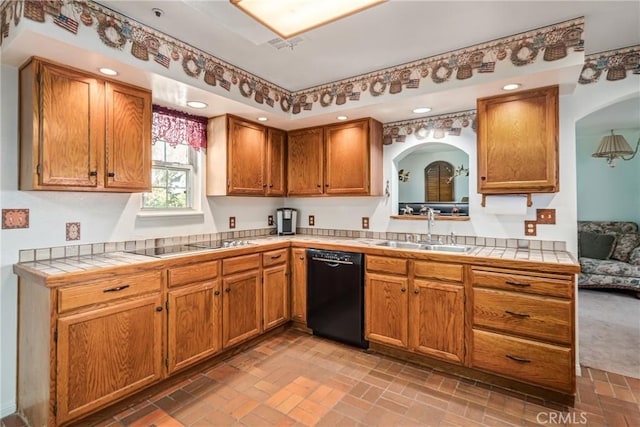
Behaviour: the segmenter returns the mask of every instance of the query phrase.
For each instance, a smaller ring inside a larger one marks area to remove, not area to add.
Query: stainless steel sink
[[[446,244],[431,244],[415,242],[397,241],[390,240],[392,241],[385,241],[377,244],[377,246],[383,246],[392,248],[403,249],[420,250],[440,252],[463,253],[469,253],[473,248],[473,246]]]
[[[402,241],[385,241],[381,243],[376,244],[379,246],[384,246],[393,248],[406,249],[412,249],[417,250],[421,249],[424,245],[419,243]]]

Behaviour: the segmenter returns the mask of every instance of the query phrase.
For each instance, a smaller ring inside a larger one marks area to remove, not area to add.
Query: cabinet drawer
[[[212,279],[218,276],[219,264],[217,260],[188,265],[188,266],[172,268],[168,270],[168,287],[174,287]]]
[[[472,281],[474,286],[479,286],[514,291],[519,291],[529,293],[567,298],[573,297],[573,281],[569,278],[555,278],[526,275],[508,271],[497,271],[472,269]]]
[[[415,276],[418,277],[429,278],[462,282],[463,280],[463,266],[455,264],[443,263],[424,261],[415,261]]]
[[[367,271],[378,272],[402,275],[407,275],[407,260],[403,259],[385,257],[373,256],[366,256],[366,267]]]
[[[162,271],[155,271],[141,274],[133,274],[83,285],[61,288],[58,291],[58,310],[60,313],[84,306],[103,303],[110,301],[160,290],[162,283]]]
[[[264,268],[269,266],[283,263],[287,261],[287,248],[265,252],[262,255],[262,264]]]
[[[224,259],[222,260],[223,275],[227,275],[249,270],[259,268],[260,264],[260,255],[259,253],[247,255]]]
[[[510,333],[529,336],[561,343],[570,344],[572,340],[572,307],[570,301],[484,289],[474,289],[474,325],[479,325]]]
[[[572,353],[569,347],[564,347],[473,329],[473,345],[472,366],[496,373],[500,375],[565,392],[573,393],[575,388],[573,373]]]

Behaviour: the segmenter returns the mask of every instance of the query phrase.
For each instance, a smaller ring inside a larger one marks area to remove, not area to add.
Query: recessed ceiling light
[[[110,76],[114,76],[118,75],[118,73],[117,71],[110,68],[103,67],[98,70],[103,74]]]
[[[508,84],[504,85],[502,89],[508,91],[517,89],[521,87],[521,84],[517,83],[511,83],[513,84]]]
[[[201,109],[201,108],[205,108],[209,105],[205,103],[198,101],[188,101],[187,104],[189,107]]]
[[[256,119],[259,121],[267,121],[268,119],[267,117],[261,116]]]
[[[430,112],[432,109],[429,107],[418,107],[413,110],[413,113],[420,114]]]
[[[348,119],[348,117],[344,115],[340,115],[340,116],[335,117],[339,120],[343,121]]]

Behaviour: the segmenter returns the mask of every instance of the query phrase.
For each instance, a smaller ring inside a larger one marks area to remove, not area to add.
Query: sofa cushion
[[[629,263],[631,264],[640,266],[640,246],[639,246],[632,250],[632,251],[630,255]]]
[[[633,277],[640,279],[640,265],[635,265],[615,260],[601,260],[582,257],[584,258],[580,258],[581,273],[586,274],[593,274],[614,276]]]
[[[629,262],[630,255],[633,250],[640,245],[640,236],[636,233],[627,233],[623,234],[617,234],[615,248],[610,258],[621,261],[625,262]]]
[[[604,260],[610,258],[615,248],[616,236],[612,234],[603,234],[592,232],[583,231],[579,233],[579,256],[594,259],[599,259]]]

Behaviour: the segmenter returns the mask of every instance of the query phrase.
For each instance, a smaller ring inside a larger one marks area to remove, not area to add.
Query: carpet
[[[579,289],[578,294],[578,302],[579,359],[581,365],[640,379],[640,300],[632,293],[605,290]]]

